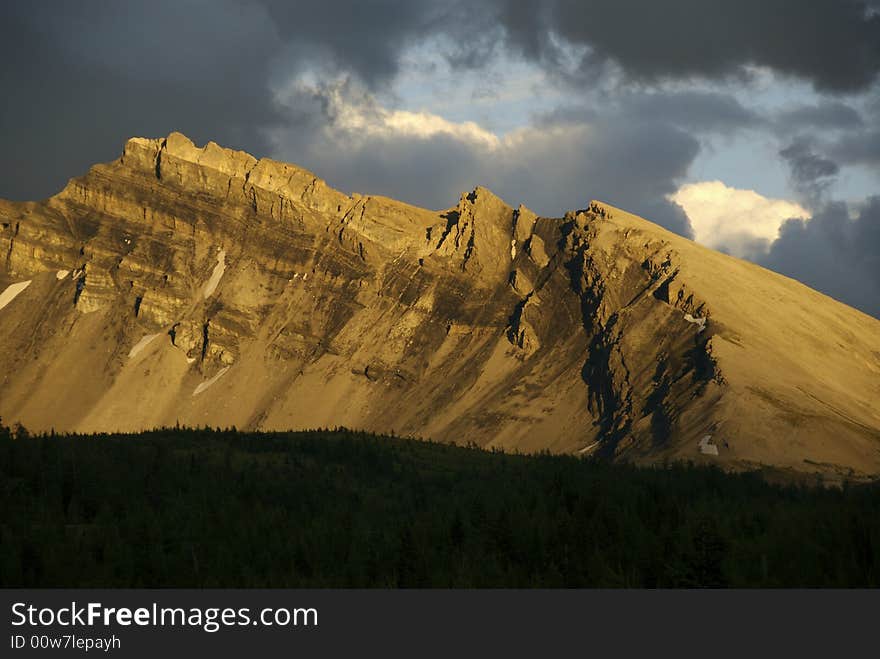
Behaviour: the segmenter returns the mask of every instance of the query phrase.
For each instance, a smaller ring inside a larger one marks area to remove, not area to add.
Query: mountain
[[[600,201],[558,219],[539,217],[522,205],[514,208],[479,186],[446,211],[429,211],[379,196],[343,194],[300,167],[221,148],[212,142],[201,148],[176,132],[165,139],[131,138],[117,162],[97,165],[46,202],[0,202],[0,417],[33,430],[131,431],[176,423],[257,429],[349,427],[523,451],[569,452],[646,463],[685,459],[739,470],[767,466],[793,473],[867,479],[880,474],[880,321],[771,271],[705,248]]]

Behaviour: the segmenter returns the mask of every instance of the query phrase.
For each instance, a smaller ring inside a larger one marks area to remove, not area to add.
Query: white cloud
[[[294,105],[304,96],[320,100],[328,120],[324,129],[331,136],[341,138],[348,142],[380,138],[388,139],[401,138],[429,140],[439,136],[451,138],[464,143],[482,148],[495,149],[501,145],[501,138],[473,121],[455,122],[428,111],[392,110],[385,107],[371,94],[359,88],[350,79],[338,80],[329,84],[316,84],[302,78],[276,97],[282,105]]]
[[[799,204],[787,200],[767,198],[754,191],[729,187],[720,181],[704,181],[681,186],[669,199],[684,208],[691,222],[696,241],[707,246],[725,251],[739,257],[754,258],[769,249],[770,244],[778,238],[780,227],[785,220],[791,218],[811,218],[809,211]]]
[[[379,129],[388,130],[399,135],[429,139],[437,135],[447,135],[454,138],[493,149],[499,146],[501,140],[494,134],[484,129],[474,122],[468,121],[459,123],[450,121],[440,116],[425,112],[414,112],[398,110],[391,112],[384,110],[382,117],[382,124]]]

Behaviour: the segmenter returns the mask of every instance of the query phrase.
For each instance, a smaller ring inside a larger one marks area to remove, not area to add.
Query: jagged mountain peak
[[[782,276],[700,246],[613,206],[595,200],[561,218],[541,218],[521,204],[515,209],[483,186],[474,188],[448,209],[435,212],[376,195],[344,194],[301,167],[222,148],[211,142],[200,148],[178,132],[161,139],[132,138],[118,161],[96,166],[45,203],[0,202],[0,374],[0,416],[36,429],[129,430],[179,423],[280,429],[339,425],[530,451],[549,450],[649,462],[681,458],[743,469],[766,465],[793,472],[865,478],[880,471],[880,322]]]

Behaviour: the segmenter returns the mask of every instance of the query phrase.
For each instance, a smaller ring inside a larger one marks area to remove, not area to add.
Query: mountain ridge
[[[880,322],[776,273],[710,250],[598,200],[557,219],[540,217],[522,205],[514,208],[479,185],[447,210],[431,211],[380,196],[341,193],[304,168],[208,144],[200,148],[178,132],[162,139],[131,138],[116,162],[95,166],[45,202],[0,202],[5,261],[0,287],[31,282],[0,310],[1,383],[0,416],[36,429],[135,430],[176,422],[272,429],[341,425],[528,451],[576,452],[646,462],[688,458],[740,470],[764,464],[802,472],[871,477],[880,471]]]

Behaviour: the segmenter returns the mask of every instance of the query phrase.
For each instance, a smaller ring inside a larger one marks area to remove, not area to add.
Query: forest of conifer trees
[[[342,430],[287,433],[246,433],[233,430],[166,429],[134,435],[34,436],[0,427],[0,587],[771,587],[794,586],[860,587],[880,585],[880,488],[864,484],[832,489],[770,485],[757,474],[727,474],[717,469],[682,465],[642,469],[564,456],[523,456]]]

